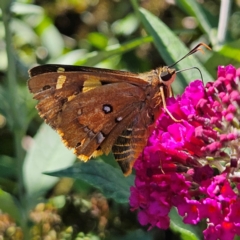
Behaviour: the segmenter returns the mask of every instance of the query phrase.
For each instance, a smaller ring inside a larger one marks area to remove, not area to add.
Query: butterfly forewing
[[[30,70],[30,77],[28,84],[30,90],[39,102],[37,106],[40,116],[60,134],[66,146],[73,149],[77,156],[84,161],[88,160],[92,156],[96,156],[102,153],[108,154],[113,146],[113,152],[117,161],[125,174],[130,174],[133,163],[140,153],[145,145],[148,134],[148,125],[153,122],[148,113],[148,104],[146,104],[146,90],[149,86],[151,82],[151,78],[146,78],[146,74],[135,74],[127,72],[76,66],[50,65],[42,65],[34,68]]]

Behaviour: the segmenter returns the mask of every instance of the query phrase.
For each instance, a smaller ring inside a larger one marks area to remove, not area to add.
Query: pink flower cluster
[[[148,144],[135,164],[136,173],[135,186],[131,187],[130,203],[132,210],[138,210],[138,217],[140,224],[163,229],[168,229],[170,222],[169,213],[172,207],[176,207],[179,215],[183,217],[183,222],[187,224],[196,224],[204,220],[206,224],[206,228],[203,232],[205,239],[212,240],[218,239],[225,240],[231,240],[236,235],[240,235],[240,200],[239,196],[240,186],[239,160],[240,156],[240,88],[239,84],[240,78],[240,70],[230,65],[225,67],[218,67],[218,77],[216,81],[209,83],[204,87],[202,81],[196,80],[189,85],[181,96],[168,99],[167,108],[176,119],[181,119],[181,123],[174,121],[167,113],[163,112],[156,123],[156,127],[149,139]]]

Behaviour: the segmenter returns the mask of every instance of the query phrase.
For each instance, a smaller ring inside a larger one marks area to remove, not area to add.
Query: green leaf
[[[9,12],[11,5],[16,1],[14,0],[1,0],[0,3],[0,8],[3,12],[7,13],[5,12]],[[0,17],[1,15],[1,10],[0,12]]]
[[[82,58],[81,58],[74,64],[79,65],[93,66],[106,59],[114,55],[121,54],[131,50],[137,47],[142,44],[150,42],[152,42],[152,38],[149,36],[147,37],[138,38],[128,42],[121,45],[118,44],[107,47],[105,51],[101,51],[99,52],[95,51],[87,54]]]
[[[51,59],[50,63],[66,64],[83,65],[90,66],[94,66],[102,61],[115,55],[121,54],[131,50],[137,47],[142,44],[150,42],[152,42],[152,37],[148,36],[146,37],[138,38],[125,43],[121,45],[117,44],[108,47],[103,51],[95,51],[88,53],[87,54],[85,50],[74,50],[58,58],[52,59]]]
[[[0,174],[1,178],[13,177],[16,176],[16,168],[15,159],[5,155],[0,155]]]
[[[16,14],[20,15],[24,15],[31,14],[29,15],[35,14],[33,15],[37,14],[41,14],[41,16],[44,12],[43,8],[39,6],[32,4],[27,3],[29,4],[24,3],[16,2],[12,5],[11,9],[13,13],[14,12]]]
[[[128,203],[128,201],[130,194],[129,188],[133,185],[134,179],[132,175],[125,177],[119,169],[113,167],[106,163],[95,160],[91,160],[91,161],[84,163],[83,162],[77,163],[67,169],[63,169],[59,171],[44,173],[52,176],[61,177],[68,177],[76,179],[80,179],[86,182],[102,191],[105,197],[114,199],[117,203]]]
[[[181,237],[182,240],[199,240],[203,238],[201,237],[200,236],[200,232],[199,234],[198,229],[196,226],[190,225],[183,223],[182,219],[177,212],[175,208],[172,208],[172,209],[169,215],[171,220],[170,225],[171,230],[177,233],[180,233]]]
[[[129,14],[123,18],[114,22],[112,25],[112,31],[116,34],[128,36],[132,34],[136,31],[139,26],[139,21],[135,14],[131,13]]]
[[[206,15],[205,11],[202,6],[202,4],[200,4],[196,1],[182,0],[176,0],[176,4],[188,14],[193,16],[197,19],[199,24],[204,31],[205,33],[210,34],[213,30],[214,27],[211,24],[211,23]]]
[[[85,59],[87,54],[88,54],[86,50],[84,49],[76,49],[78,50],[73,50],[65,54],[60,56],[60,57],[53,59],[51,59],[48,63],[52,64],[56,63],[59,64],[64,64],[68,65],[70,64],[74,64],[80,60],[78,59]]]
[[[224,45],[222,47],[219,51],[215,51],[211,56],[206,63],[207,68],[209,72],[215,75],[216,75],[216,70],[218,66],[225,66],[231,64],[235,66],[236,68],[239,67],[240,67],[240,50],[239,48],[240,40],[237,40]]]
[[[40,34],[41,40],[42,40],[42,44],[46,47],[50,54],[51,58],[55,58],[60,56],[63,52],[64,46],[64,42],[62,37],[60,33],[57,29],[53,24],[50,18],[44,16],[39,24],[36,28],[37,33]]]
[[[239,48],[240,44],[240,40],[236,40],[238,41],[234,41],[224,45],[219,52],[219,54],[223,55],[223,56],[228,58],[232,60],[231,61],[235,61],[239,63],[240,63],[240,50]],[[230,63],[230,61],[228,62]]]
[[[21,214],[19,210],[17,200],[12,196],[8,193],[0,189],[0,209],[3,211],[1,212],[8,213],[15,221],[20,222],[21,220]]]
[[[108,41],[108,39],[104,34],[96,32],[92,32],[88,34],[87,38],[90,43],[95,47],[99,49],[103,49],[107,47]]]
[[[65,168],[73,163],[75,159],[75,155],[71,151],[67,149],[61,141],[59,135],[47,125],[43,124],[34,138],[34,142],[33,145],[27,153],[24,163],[23,169],[24,181],[28,197],[37,197],[42,195],[54,185],[58,180],[58,178],[50,177],[43,174],[43,172],[48,171],[53,171],[57,169]]]
[[[134,240],[132,239],[141,240],[150,240],[155,239],[153,233],[149,231],[145,231],[142,229],[136,229],[138,230],[127,231],[124,235],[122,234],[118,236],[119,235],[115,234],[106,239],[107,240],[111,239],[118,240]],[[157,238],[160,239],[161,239],[161,237]]]
[[[182,57],[189,52],[189,51],[172,31],[161,21],[155,16],[146,10],[141,7],[139,11],[140,18],[147,32],[153,37],[154,43],[160,54],[163,58],[166,61],[167,65],[171,65]],[[184,69],[194,67],[200,68],[202,74],[205,81],[209,81],[213,80],[209,73],[205,69],[201,63],[193,56],[190,56],[178,63],[176,66],[177,69]],[[192,81],[200,78],[199,72],[193,69],[194,70],[185,71],[177,75],[178,80],[174,82],[173,88],[179,91],[180,89],[183,90],[183,86]]]
[[[15,17],[12,21],[11,25],[13,29],[13,32],[15,35],[16,40],[15,41],[17,46],[24,46],[27,44],[31,44],[36,45],[38,40],[38,38],[34,31],[33,31],[25,21],[20,20],[16,18]]]

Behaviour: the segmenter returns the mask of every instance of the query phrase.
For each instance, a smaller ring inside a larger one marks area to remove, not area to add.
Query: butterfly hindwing
[[[127,175],[130,173],[134,162],[142,151],[142,150],[146,144],[149,133],[149,131],[148,126],[152,123],[151,119],[148,119],[148,125],[146,125],[146,118],[142,119],[141,113],[145,113],[143,112],[139,113],[141,114],[136,115],[134,119],[130,123],[122,132],[118,137],[112,148],[112,150],[116,160],[120,166],[124,174]]]

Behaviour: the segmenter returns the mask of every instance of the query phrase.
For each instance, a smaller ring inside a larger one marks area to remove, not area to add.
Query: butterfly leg
[[[162,86],[160,86],[160,91],[163,107],[163,108],[168,114],[173,121],[178,122],[182,122],[182,120],[178,120],[174,117],[173,116],[169,110],[167,109],[165,95],[164,94],[164,90]]]

